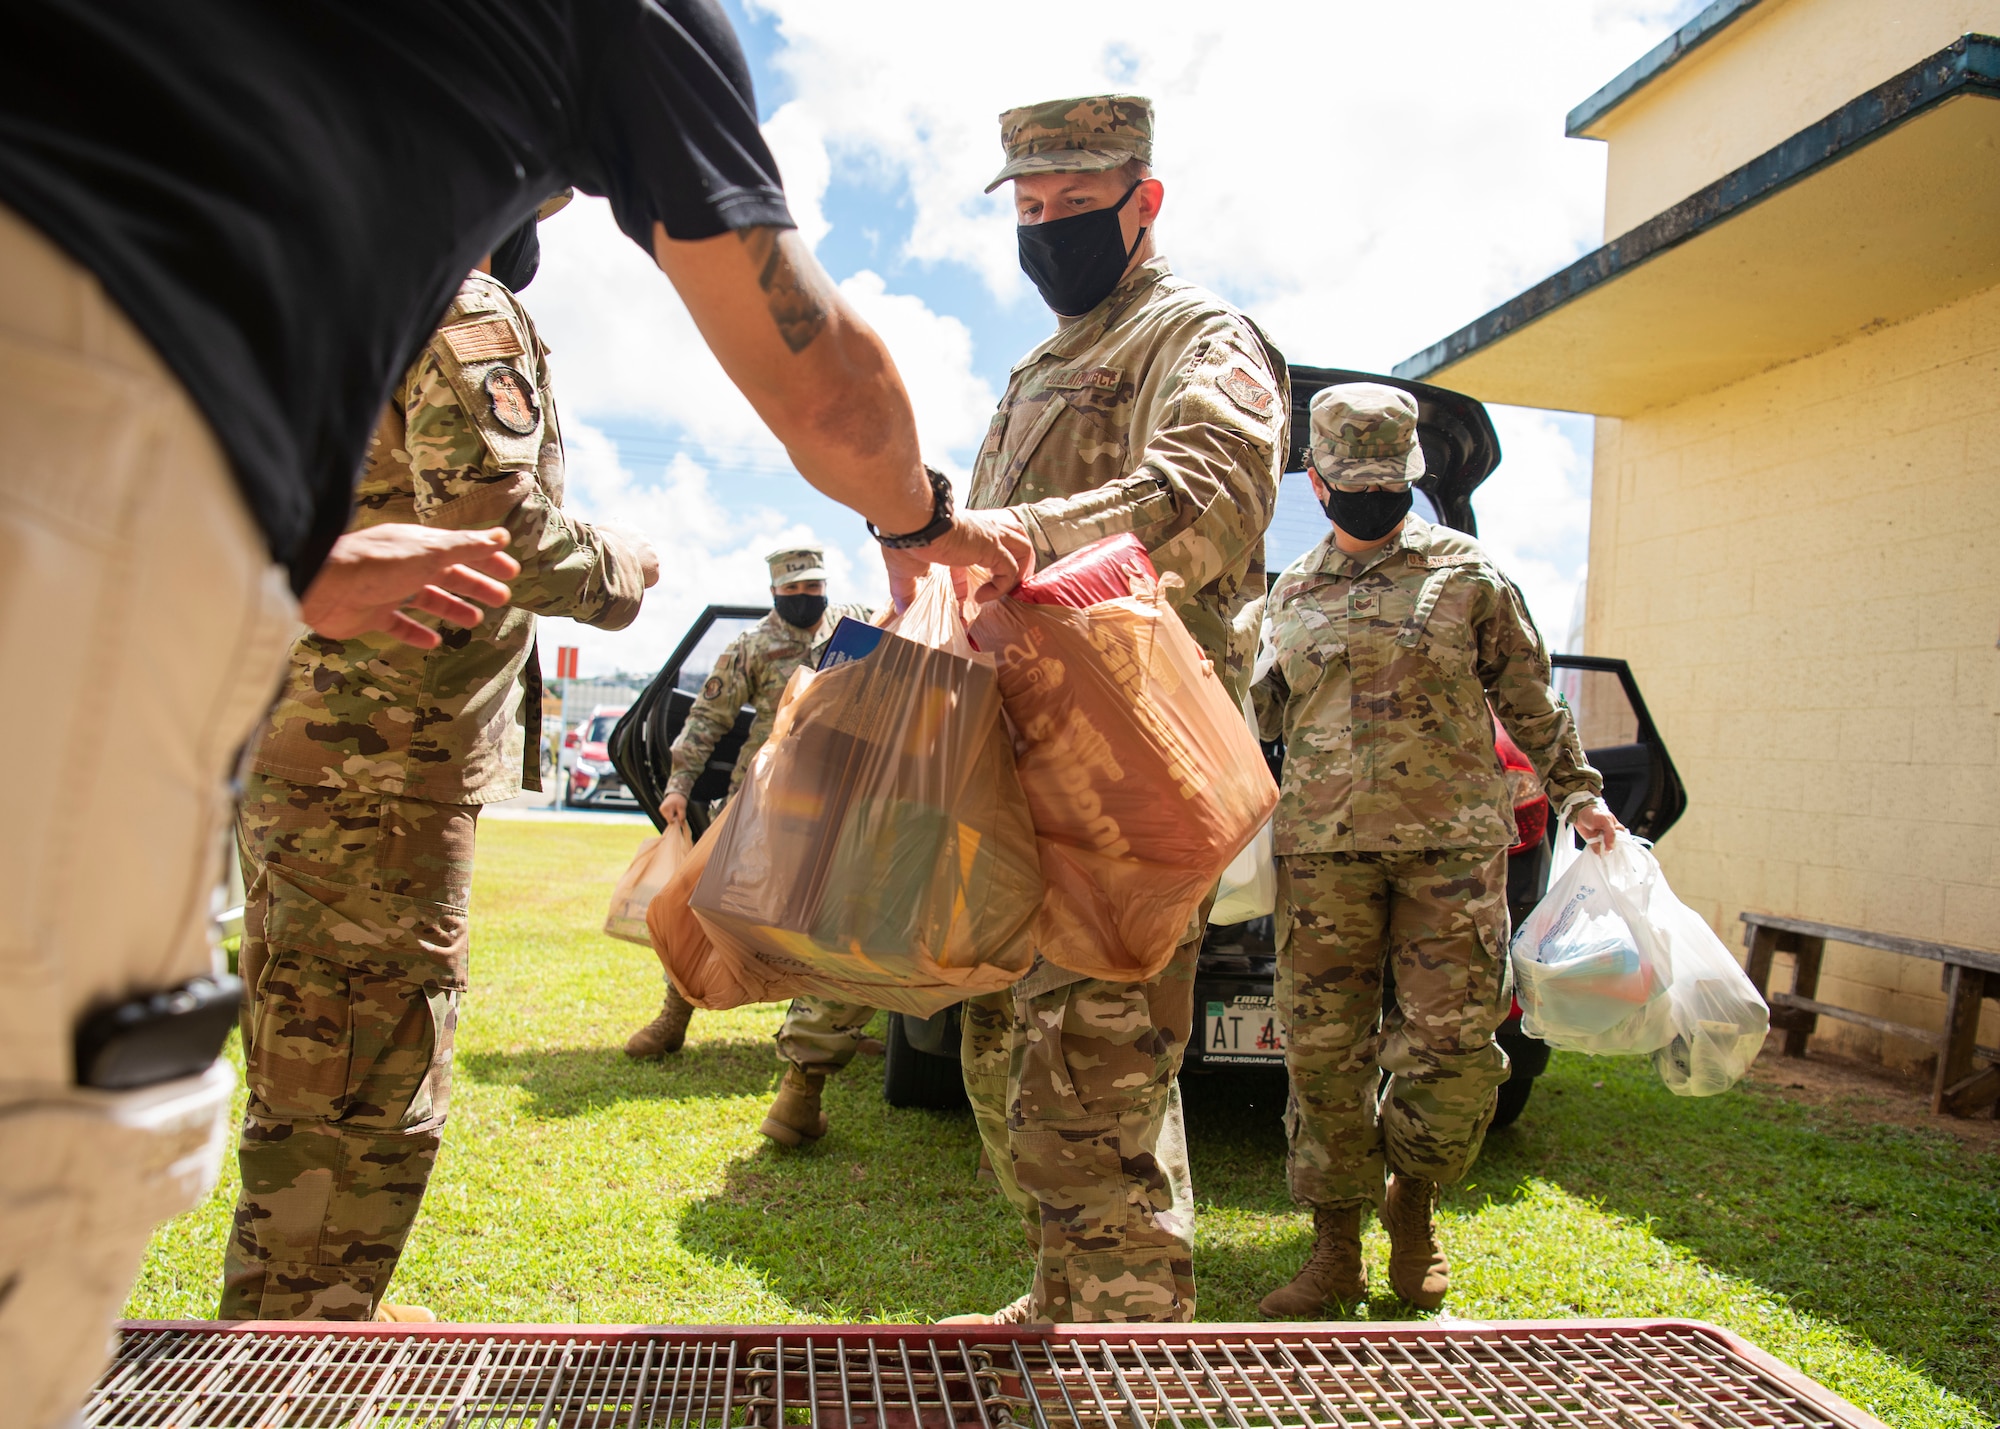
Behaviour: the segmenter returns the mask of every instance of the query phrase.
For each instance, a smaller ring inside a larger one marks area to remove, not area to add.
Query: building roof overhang
[[[1714,0],[1689,21],[1569,112],[1566,118],[1566,135],[1575,138],[1601,138],[1589,131],[1598,121],[1755,7],[1760,0]]]
[[[2000,38],[1970,34],[1396,367],[1395,376],[1447,385],[1487,401],[1622,416],[1717,388],[2000,283]]]

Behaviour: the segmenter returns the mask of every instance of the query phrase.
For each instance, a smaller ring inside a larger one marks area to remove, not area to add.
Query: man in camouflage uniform
[[[1254,689],[1262,736],[1286,741],[1286,759],[1274,833],[1279,875],[1277,996],[1289,1028],[1288,1180],[1294,1198],[1314,1208],[1315,1245],[1300,1275],[1261,1302],[1267,1316],[1301,1318],[1366,1295],[1359,1236],[1364,1211],[1378,1207],[1391,1237],[1391,1286],[1410,1303],[1433,1309],[1448,1290],[1448,1268],[1431,1220],[1439,1188],[1463,1176],[1480,1146],[1509,1063],[1492,1035],[1509,1008],[1506,849],[1517,840],[1508,785],[1494,747],[1494,716],[1532,761],[1551,798],[1586,837],[1609,841],[1619,825],[1598,797],[1603,781],[1584,759],[1570,711],[1551,691],[1549,658],[1519,592],[1473,538],[1409,515],[1411,485],[1424,469],[1413,398],[1383,384],[1351,384],[1324,389],[1311,403],[1311,482],[1334,524],[1328,536],[1280,575],[1267,602],[1271,668]],[[1397,1012],[1383,1025],[1384,968],[1393,975]]]
[[[671,771],[660,811],[669,827],[685,821],[690,794],[719,742],[732,729],[743,706],[754,707],[754,719],[735,762],[726,798],[733,797],[774,725],[778,702],[793,673],[830,637],[841,618],[869,619],[866,605],[829,605],[822,547],[783,548],[768,555],[774,610],[755,626],[734,638],[722,651],[670,750]],[[777,1036],[778,1057],[785,1070],[779,1096],[760,1130],[788,1147],[821,1137],[827,1128],[820,1104],[825,1075],[844,1067],[858,1051],[880,1056],[881,1042],[864,1034],[875,1009],[809,997],[795,998]],[[694,1010],[668,978],[661,1013],[627,1041],[627,1055],[649,1060],[680,1051]]]
[[[253,754],[238,821],[247,897],[240,970],[249,992],[242,1019],[249,1098],[238,1151],[243,1183],[226,1252],[220,1316],[226,1319],[432,1318],[419,1307],[384,1307],[381,1300],[423,1197],[447,1116],[454,1028],[467,980],[467,918],[478,808],[540,786],[540,671],[534,654],[536,614],[561,615],[613,630],[632,622],[657,565],[645,543],[589,526],[562,511],[565,466],[545,347],[509,286],[484,271],[469,274],[436,334],[396,389],[375,433],[358,488],[353,529],[399,520],[447,528],[505,526],[522,569],[508,605],[474,629],[448,629],[430,652],[370,636],[341,641],[308,633],[293,646],[287,681]]]
[[[1214,295],[1175,277],[1153,241],[1165,189],[1152,175],[1152,103],[1127,95],[1032,104],[1000,116],[1005,165],[989,189],[1012,180],[1023,265],[1060,319],[1057,332],[1018,363],[975,462],[968,507],[1005,509],[1044,564],[1110,534],[1136,533],[1160,571],[1180,577],[1180,616],[1239,699],[1247,683],[1247,663],[1230,638],[1235,614],[1264,591],[1262,545],[1282,470],[1290,389],[1284,359],[1250,319]],[[1079,977],[1040,960],[1013,990],[965,1005],[961,1060],[988,1158],[1037,1252],[1033,1290],[992,1317],[1002,1322],[1193,1319],[1192,1196],[1176,1077],[1192,1026],[1194,969],[1205,904],[1162,975],[1143,985]]]

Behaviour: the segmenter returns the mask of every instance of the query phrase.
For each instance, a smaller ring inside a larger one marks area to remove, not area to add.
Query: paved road
[[[610,807],[603,809],[563,808],[553,792],[543,793],[525,793],[513,799],[486,806],[481,811],[481,820],[506,819],[545,822],[579,822],[632,823],[650,828],[650,823],[645,814],[635,808]]]

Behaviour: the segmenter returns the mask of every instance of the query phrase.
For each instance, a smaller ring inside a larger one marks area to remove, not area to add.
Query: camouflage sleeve
[[[722,737],[733,727],[740,709],[750,701],[750,686],[742,635],[725,647],[688,714],[681,731],[670,748],[670,771],[666,792],[688,795]]]
[[[424,524],[461,530],[503,525],[511,534],[508,551],[523,567],[512,583],[512,605],[540,615],[563,616],[605,629],[623,629],[637,616],[644,590],[641,564],[624,540],[567,515],[548,495],[533,468],[534,439],[523,443],[524,463],[503,460],[494,448],[511,445],[494,441],[477,416],[469,411],[436,343],[421,356],[397,393],[405,414],[417,519]]]
[[[1246,318],[1216,312],[1184,332],[1172,350],[1155,354],[1161,380],[1144,383],[1131,433],[1130,475],[1090,491],[1017,507],[1041,561],[1047,562],[1106,536],[1132,531],[1146,544],[1158,569],[1179,574],[1189,592],[1201,590],[1238,563],[1268,527],[1275,504],[1289,402],[1288,372],[1274,348]]]
[[[1257,722],[1259,738],[1265,741],[1276,741],[1285,738],[1284,722],[1290,694],[1289,688],[1281,669],[1275,663],[1267,674],[1252,686],[1251,695]]]
[[[1556,809],[1577,793],[1599,794],[1603,780],[1583,754],[1571,709],[1551,690],[1551,667],[1546,649],[1518,588],[1502,574],[1490,572],[1491,609],[1477,627],[1479,677],[1500,723],[1532,763]]]

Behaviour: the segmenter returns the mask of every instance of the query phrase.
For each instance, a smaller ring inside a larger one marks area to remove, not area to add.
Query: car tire
[[[900,1014],[888,1014],[883,1075],[884,1100],[893,1107],[935,1110],[952,1110],[969,1106],[959,1060],[922,1051],[909,1043]]]
[[[1519,1118],[1529,1101],[1535,1080],[1547,1067],[1551,1050],[1547,1044],[1528,1036],[1521,1030],[1519,1019],[1510,1019],[1495,1035],[1495,1039],[1508,1054],[1511,1068],[1508,1080],[1498,1089],[1496,1109],[1490,1128],[1496,1130],[1509,1126]]]

